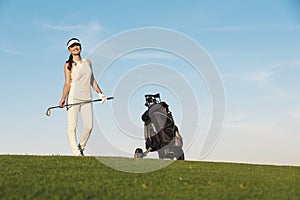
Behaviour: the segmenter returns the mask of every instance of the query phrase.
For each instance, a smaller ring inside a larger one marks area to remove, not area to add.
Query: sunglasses
[[[71,45],[70,44],[70,48],[72,48],[76,46],[80,46],[80,44],[79,43],[75,43]]]

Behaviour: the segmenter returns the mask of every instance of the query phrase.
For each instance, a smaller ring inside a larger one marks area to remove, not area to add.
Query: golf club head
[[[50,108],[48,108],[46,114],[48,116],[50,116],[51,113]]]

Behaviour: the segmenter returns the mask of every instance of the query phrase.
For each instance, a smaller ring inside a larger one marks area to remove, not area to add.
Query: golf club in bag
[[[94,100],[90,100],[76,103],[70,104],[65,105],[66,108],[67,106],[67,108],[71,106],[80,105],[84,104],[89,103],[100,101],[102,101],[102,99],[96,99]],[[53,109],[60,108],[59,106],[52,106],[54,107],[49,107],[46,112],[46,115],[49,116],[51,115],[51,111],[49,110]],[[107,100],[111,100],[115,98],[113,97],[107,97]]]
[[[141,117],[144,123],[144,134],[146,150],[147,151],[143,152],[142,148],[137,148],[134,153],[134,158],[142,158],[146,156],[150,152],[157,151],[160,159],[172,159],[183,160],[185,159],[184,154],[182,147],[183,145],[183,141],[182,137],[179,133],[178,127],[175,125],[174,120],[172,114],[169,110],[169,106],[166,102],[162,102],[159,93],[153,95],[149,94],[145,95],[145,105],[147,109]]]

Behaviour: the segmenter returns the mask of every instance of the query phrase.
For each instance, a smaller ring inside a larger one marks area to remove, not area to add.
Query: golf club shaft
[[[65,105],[64,107],[79,105],[86,104],[86,103],[90,103],[100,101],[102,101],[102,99],[96,99],[94,100],[90,100],[76,103],[70,104]],[[47,111],[47,113],[52,109],[58,108],[62,108],[59,106],[52,106],[54,107],[49,107]],[[107,100],[110,100],[114,98],[115,97],[107,97]]]
[[[84,104],[89,103],[100,101],[102,101],[102,99],[97,99],[93,100],[90,100],[76,103],[64,105],[67,107],[68,106],[72,106]],[[107,97],[107,100],[109,100],[113,99],[113,97]],[[60,106],[54,106],[56,107],[51,107],[53,108],[57,108]]]

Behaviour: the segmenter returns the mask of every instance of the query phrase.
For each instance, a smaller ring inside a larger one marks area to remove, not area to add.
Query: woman
[[[92,99],[91,90],[91,86],[97,92],[103,103],[107,100],[105,96],[94,78],[93,74],[91,61],[87,59],[83,59],[80,54],[82,49],[80,41],[76,38],[71,38],[67,43],[67,47],[70,54],[69,58],[66,62],[64,66],[65,82],[64,84],[62,97],[59,103],[59,107],[63,108],[66,104],[66,99],[68,104],[78,103],[80,102],[87,101]],[[80,104],[82,105],[71,106],[67,108],[68,122],[68,136],[69,142],[71,146],[73,154],[76,156],[84,156],[83,152],[92,130],[93,124],[92,103]],[[83,130],[80,139],[79,143],[77,143],[76,131],[78,115],[80,111],[83,122]]]

